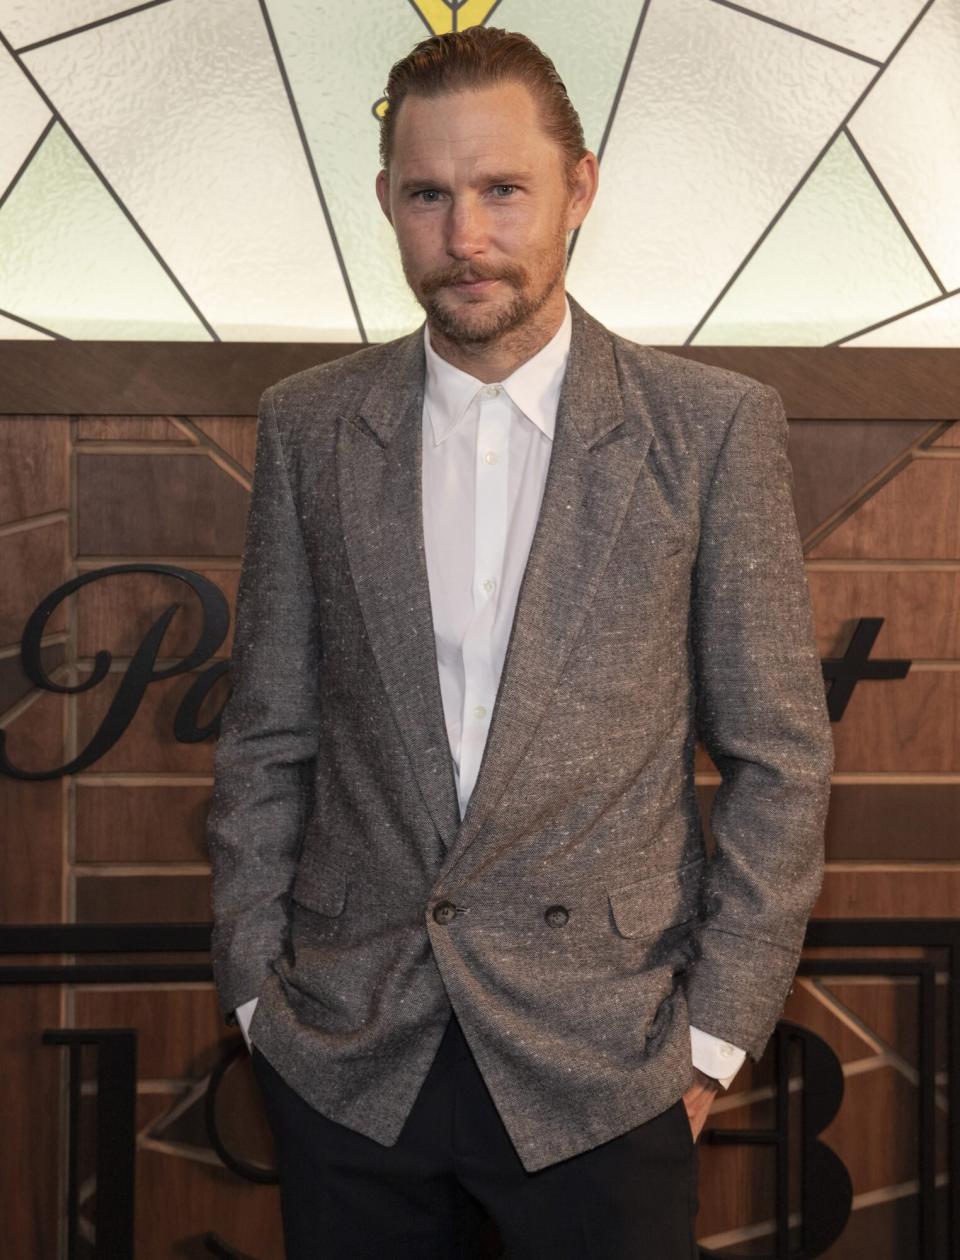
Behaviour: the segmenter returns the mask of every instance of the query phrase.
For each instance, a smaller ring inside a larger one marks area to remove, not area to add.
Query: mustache
[[[463,281],[470,280],[503,280],[517,282],[517,276],[514,271],[493,272],[481,271],[472,266],[469,271],[445,271],[422,282],[422,288],[426,295],[434,294],[439,289],[445,289],[450,285],[456,285]]]

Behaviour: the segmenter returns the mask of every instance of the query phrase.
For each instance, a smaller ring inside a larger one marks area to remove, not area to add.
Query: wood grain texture
[[[197,418],[195,425],[210,441],[213,445],[221,449],[252,475],[254,464],[256,433],[256,417],[213,417]]]
[[[932,430],[927,421],[790,420],[788,451],[794,478],[793,495],[801,536],[805,539],[819,526],[840,509],[866,485]]]
[[[5,381],[0,413],[20,414],[149,415],[255,415],[262,390],[282,377],[360,349],[356,343],[187,343],[183,342],[37,341],[0,341],[0,377]],[[658,347],[668,353],[736,370],[777,388],[791,417],[813,419],[958,419],[960,349],[837,347],[677,347]]]
[[[264,1260],[277,1260],[284,1255],[277,1187],[253,1185],[223,1170],[174,1154],[145,1149],[138,1154],[136,1175],[138,1191],[135,1230],[135,1254],[138,1260],[168,1260],[172,1257],[203,1257],[209,1254],[202,1241],[211,1229],[241,1254]]]
[[[119,741],[95,762],[98,772],[171,773],[192,773],[208,775],[212,773],[213,740],[183,743],[173,737],[176,713],[197,676],[197,671],[157,680],[149,684],[129,725]],[[94,688],[78,697],[78,747],[86,748],[105,716],[120,684],[120,673],[112,671]],[[225,675],[214,684],[200,713],[202,723],[210,722],[225,702],[229,680]]]
[[[162,875],[102,874],[84,872],[75,879],[76,921],[95,923],[193,922],[206,923],[212,918],[209,875]]]
[[[64,811],[66,801],[60,780],[25,781],[2,775],[0,783],[0,923],[58,922],[62,915],[61,885],[64,861]],[[45,692],[16,718],[5,723],[7,756],[14,765],[31,770],[43,770],[62,765],[65,753],[63,736],[65,697]]]
[[[211,789],[206,785],[156,784],[99,786],[95,774],[77,781],[75,799],[75,857],[77,862],[157,863],[207,860],[205,825]]]
[[[811,558],[943,559],[960,560],[960,460],[916,459],[885,484],[850,517],[841,523],[808,553]]]
[[[12,575],[10,581],[0,581],[0,646],[19,645],[28,619],[43,599],[66,581],[69,575],[69,525],[65,519],[52,521],[0,536],[0,573]],[[62,601],[48,619],[44,628],[44,635],[62,633],[68,624],[66,610]]]
[[[858,620],[863,617],[883,617],[884,621],[871,653],[872,657],[938,660],[960,660],[960,570],[890,569],[810,570],[807,575],[814,609],[818,646],[822,657],[835,657],[843,654]]]
[[[41,1044],[42,1030],[59,1027],[60,990],[52,985],[32,988],[0,987],[0,1114],[3,1118],[2,1160],[4,1176],[0,1176],[0,1219],[3,1228],[3,1260],[34,1260],[57,1256],[58,1217],[58,1152],[64,1139],[58,1107],[52,1103],[58,1096],[63,1051]]]
[[[840,721],[833,723],[835,754],[835,771],[862,771],[896,773],[960,773],[960,671],[913,671],[901,680],[869,680],[858,684]]]
[[[827,860],[890,861],[900,859],[919,861],[953,860],[957,858],[960,833],[960,783],[879,783],[867,784],[834,784],[831,792],[825,836]]]
[[[944,434],[936,439],[932,444],[934,447],[942,447],[953,448],[960,447],[960,423],[954,423]]]
[[[145,454],[88,454],[77,461],[77,547],[82,555],[173,556],[207,556],[238,555],[242,552],[249,493],[213,461],[203,455]]]
[[[933,867],[925,870],[912,864],[877,868],[865,863],[841,869],[827,867],[821,893],[812,912],[815,918],[955,918],[960,916],[960,865],[953,868]]]
[[[150,989],[75,987],[75,1026],[89,1028],[132,1028],[138,1032],[138,1078],[178,1079],[201,1076],[212,1069],[232,1041],[227,1037],[212,985],[203,987],[154,987]]]
[[[828,995],[874,1032],[884,1045],[889,1047],[909,1065],[915,1068],[919,1067],[919,988],[917,983],[906,978],[847,981],[827,977],[822,983]],[[935,1056],[935,1071],[947,1070],[947,984],[937,984],[935,994],[936,1016],[938,1031]]]
[[[180,604],[167,629],[160,649],[164,658],[185,657],[194,650],[201,634],[204,613],[199,598],[189,585],[177,578],[151,573],[128,573],[94,580],[79,589],[72,597],[75,602],[78,651],[81,658],[92,658],[103,648],[118,657],[131,657],[152,626],[173,604]],[[228,635],[209,660],[228,660],[232,649],[234,610],[240,567],[237,561],[222,568],[189,564],[190,571],[211,582],[222,594],[231,609]],[[104,567],[95,561],[78,566],[83,574]]]
[[[62,416],[43,415],[27,417],[0,416],[0,525],[69,508],[68,473],[69,439],[69,420]]]
[[[87,417],[80,416],[76,422],[76,439],[79,443],[105,441],[133,441],[193,444],[189,436],[169,417],[119,416]]]

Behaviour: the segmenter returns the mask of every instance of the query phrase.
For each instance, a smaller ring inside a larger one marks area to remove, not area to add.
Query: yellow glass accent
[[[434,34],[449,33],[455,29],[461,31],[484,23],[496,4],[498,0],[467,0],[456,6],[449,4],[444,0],[412,0],[413,5]]]

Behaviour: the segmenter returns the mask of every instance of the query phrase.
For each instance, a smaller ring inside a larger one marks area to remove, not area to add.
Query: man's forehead
[[[394,140],[392,157],[397,167],[402,167],[405,178],[422,168],[426,172],[451,165],[502,175],[506,166],[529,172],[543,163],[545,152],[556,145],[542,128],[533,100],[523,85],[509,84],[500,89],[445,94],[434,97],[409,97],[401,104]],[[518,98],[517,91],[527,97],[525,110]]]
[[[394,139],[410,150],[425,144],[454,139],[472,144],[530,143],[547,137],[541,126],[538,108],[528,89],[518,83],[506,83],[495,87],[425,96],[412,93],[400,104]]]

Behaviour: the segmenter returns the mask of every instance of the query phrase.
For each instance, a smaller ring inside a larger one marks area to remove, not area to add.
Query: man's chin
[[[494,340],[515,324],[514,312],[509,302],[485,300],[480,294],[472,298],[468,295],[467,300],[450,303],[434,298],[427,303],[426,310],[432,325],[444,336],[450,340],[462,344],[483,344]]]

